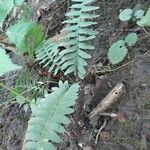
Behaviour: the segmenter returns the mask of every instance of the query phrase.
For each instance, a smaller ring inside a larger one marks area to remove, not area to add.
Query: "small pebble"
[[[85,123],[83,119],[81,119],[78,123],[80,127],[84,127]]]

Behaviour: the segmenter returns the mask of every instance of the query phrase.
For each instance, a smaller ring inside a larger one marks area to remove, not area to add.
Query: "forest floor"
[[[57,148],[59,150],[81,150],[84,148],[84,150],[150,150],[150,29],[146,28],[147,33],[142,29],[137,26],[134,22],[126,23],[119,20],[118,16],[121,9],[129,8],[133,8],[138,4],[140,4],[142,9],[146,10],[150,6],[150,2],[146,0],[116,0],[112,1],[108,0],[97,0],[96,5],[100,7],[98,23],[94,28],[99,31],[99,34],[93,42],[96,51],[91,52],[93,58],[89,61],[87,77],[81,82],[81,90],[79,94],[79,98],[75,107],[75,113],[70,116],[72,123],[67,129],[68,132],[62,135],[63,141]],[[18,108],[17,104],[4,111],[2,110],[2,116],[0,119],[0,150],[21,150],[22,139],[24,136],[30,114],[31,112],[25,113],[23,109]],[[104,70],[100,65],[104,66],[108,64],[108,60],[107,55],[110,45],[114,42],[125,36],[135,30],[138,35],[139,39],[136,45],[130,49],[127,57],[121,64],[111,67],[113,68],[109,71]],[[104,112],[111,113],[115,113],[120,115],[119,120],[106,116],[99,116],[95,121],[90,121],[87,116],[97,105],[111,90],[118,82],[123,82],[125,85],[125,91],[123,96],[113,105],[107,110]],[[43,9],[44,16],[41,16],[39,20],[35,14],[35,20],[43,24],[46,29],[48,36],[55,35],[62,27],[61,23],[65,17],[60,17],[62,13],[57,13],[52,16],[49,14],[53,13],[54,9],[49,9],[52,3],[46,3],[44,6],[44,0],[38,8]],[[68,8],[66,7],[69,3],[65,1],[64,5],[60,6],[61,10],[65,14]],[[103,128],[99,136],[97,135],[99,130],[102,126]],[[33,7],[33,13],[35,13],[36,7]],[[58,27],[53,27],[56,23]]]

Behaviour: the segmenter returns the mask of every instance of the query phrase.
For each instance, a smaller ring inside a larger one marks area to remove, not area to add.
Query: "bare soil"
[[[89,62],[86,78],[81,83],[81,90],[75,108],[75,113],[70,116],[72,123],[67,129],[68,132],[62,135],[63,141],[57,148],[59,150],[77,150],[84,149],[81,147],[91,146],[95,150],[150,150],[150,69],[150,29],[146,27],[147,33],[132,22],[126,23],[119,21],[118,17],[120,9],[129,8],[133,8],[138,4],[140,4],[142,9],[146,10],[150,4],[150,2],[146,0],[116,0],[112,1],[108,0],[97,0],[96,5],[100,7],[98,23],[94,28],[99,31],[99,34],[93,42],[95,46],[95,51],[91,52],[93,57]],[[30,116],[30,111],[26,112],[21,108],[18,107],[18,103],[6,109],[1,110],[2,114],[0,120],[0,150],[21,150],[22,143],[27,126],[27,122]],[[32,2],[33,12],[34,19],[39,22],[44,26],[48,36],[51,36],[59,32],[63,25],[61,23],[64,18],[64,15],[70,4],[68,0],[56,1],[56,0],[51,3],[48,1],[41,1],[38,6]],[[129,53],[126,59],[120,64],[112,67],[112,71],[106,71],[101,68],[101,64],[105,66],[108,64],[107,52],[111,44],[117,40],[125,36],[131,31],[136,31],[139,37],[137,44],[133,48],[129,49]],[[113,119],[109,117],[99,116],[96,120],[90,121],[87,116],[118,82],[124,82],[126,89],[125,95],[105,112],[120,114],[122,115],[122,120]],[[9,96],[7,91],[0,89],[0,101],[5,101]],[[105,122],[107,123],[101,132],[97,144],[95,142],[98,131],[104,123]],[[40,18],[35,14],[35,8],[43,12]],[[14,79],[10,85],[13,86]],[[4,82],[8,84],[8,80]],[[51,20],[47,19],[51,17]],[[58,10],[58,12],[54,11]]]

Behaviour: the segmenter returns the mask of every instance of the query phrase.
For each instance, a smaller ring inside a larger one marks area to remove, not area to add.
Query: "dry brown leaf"
[[[100,139],[104,142],[109,141],[107,140],[111,139],[111,134],[110,133],[106,131],[102,131],[100,134]]]
[[[117,118],[120,123],[125,123],[126,119],[124,114],[122,113],[118,113],[118,114]]]

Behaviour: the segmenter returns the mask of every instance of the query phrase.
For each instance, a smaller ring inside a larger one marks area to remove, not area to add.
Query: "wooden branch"
[[[89,119],[91,119],[96,116],[104,112],[115,102],[122,96],[125,91],[125,85],[121,82],[122,83],[118,83],[110,92],[97,106],[98,107],[94,108],[92,112],[88,115]]]

